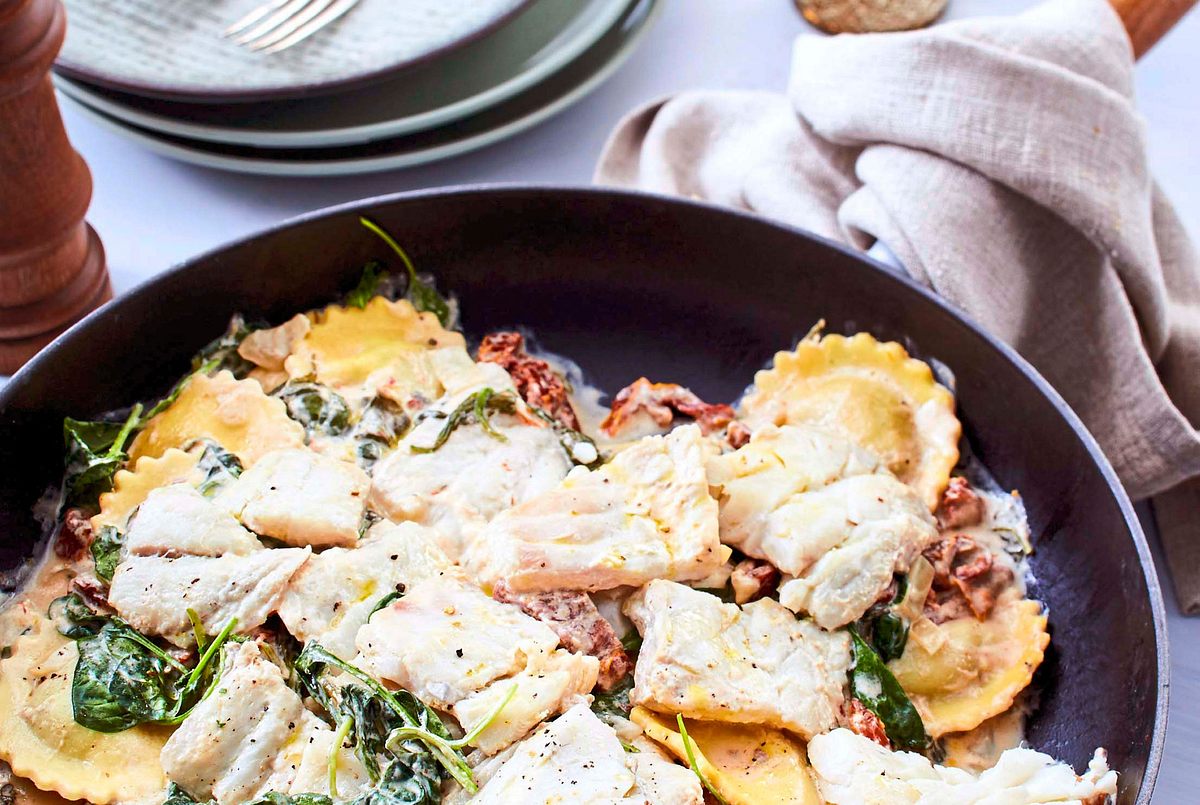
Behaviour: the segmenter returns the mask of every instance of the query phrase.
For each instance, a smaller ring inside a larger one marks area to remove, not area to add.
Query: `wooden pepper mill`
[[[0,374],[12,373],[58,333],[113,296],[102,245],[94,230],[83,220],[92,194],[91,176],[85,163],[67,139],[48,72],[64,40],[66,19],[60,0],[0,0]]]

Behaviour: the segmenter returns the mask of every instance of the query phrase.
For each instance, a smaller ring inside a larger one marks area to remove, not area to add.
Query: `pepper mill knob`
[[[60,0],[0,0],[0,374],[12,373],[57,334],[113,296],[101,241],[84,219],[91,197],[92,185],[89,169],[67,138],[48,72],[64,40],[66,19]]]

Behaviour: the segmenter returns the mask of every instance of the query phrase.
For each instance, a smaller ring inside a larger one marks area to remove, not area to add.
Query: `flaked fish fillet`
[[[630,597],[624,609],[644,637],[636,666],[631,701],[652,710],[698,719],[758,724],[786,728],[806,738],[835,727],[844,697],[843,692],[850,663],[849,638],[843,633],[826,632],[767,598],[742,606],[722,603],[716,596],[668,581],[655,580]]]
[[[264,548],[252,533],[239,524],[235,518],[185,483],[178,483],[152,490],[130,521],[124,540],[124,551],[131,556],[200,556],[247,555]]]
[[[262,624],[278,608],[290,580],[311,556],[311,549],[290,548],[273,550],[264,549],[245,556],[232,554],[220,557],[186,556],[175,558],[153,556],[129,558],[119,564],[114,574],[108,595],[108,603],[136,630],[148,635],[158,635],[180,645],[190,645],[193,641],[187,609],[195,610],[208,635],[216,634],[235,616],[238,621],[236,633],[246,634]]]
[[[625,751],[616,734],[581,703],[573,706],[560,717],[515,746],[511,754],[490,777],[479,793],[470,801],[478,805],[521,803],[525,805],[627,803],[683,805],[701,805],[703,798],[699,781],[690,771],[660,759],[656,762]]]
[[[302,448],[273,451],[264,456],[216,498],[217,504],[233,514],[242,524],[263,536],[268,536],[298,547],[352,546],[357,542],[367,499],[370,481],[364,472],[351,464]]]
[[[465,544],[499,513],[551,490],[566,476],[572,465],[554,430],[542,421],[531,422],[521,417],[499,414],[492,417],[491,424],[504,440],[497,439],[478,424],[466,424],[454,430],[443,445],[430,453],[414,452],[413,447],[429,446],[445,422],[436,418],[426,419],[399,443],[398,447],[380,462],[374,470],[371,489],[371,506],[395,521],[411,521],[435,528],[442,536],[441,547],[453,558],[459,558]]]
[[[756,431],[746,446],[708,461],[708,478],[720,502],[721,539],[751,556],[769,561],[790,578],[780,589],[780,602],[794,611],[810,614],[821,627],[832,630],[858,619],[886,591],[896,573],[905,572],[913,559],[937,537],[936,525],[919,495],[892,475],[875,457],[835,433],[810,426],[767,426]]]
[[[200,801],[213,798],[221,805],[232,805],[249,802],[265,792],[287,792],[313,735],[331,730],[304,707],[303,701],[287,684],[280,669],[261,655],[256,643],[248,642],[226,646],[221,679],[215,690],[197,706],[166,743],[160,757],[166,776]]]
[[[1045,803],[1075,803],[1079,805],[1103,805],[1116,795],[1117,773],[1108,769],[1104,751],[1098,749],[1085,774],[1078,777],[1072,768],[1032,749],[1017,748],[1004,751],[996,765],[978,775],[956,768],[934,765],[924,756],[909,752],[893,752],[849,730],[842,728],[812,738],[807,749],[821,794],[830,805],[906,805],[964,805],[1000,803],[1007,805],[1041,805]]]
[[[355,636],[378,601],[399,586],[407,588],[448,571],[453,564],[437,546],[437,535],[429,529],[411,523],[397,524],[384,521],[373,526],[358,546],[353,548],[331,548],[314,556],[291,579],[279,605],[279,615],[289,632],[302,642],[316,641],[339,657],[349,661],[355,654]]]
[[[705,448],[698,426],[686,425],[665,436],[648,437],[635,442],[595,472],[577,466],[556,488],[500,514],[473,540],[462,560],[480,582],[491,586],[503,580],[516,592],[536,592],[559,589],[600,590],[623,586],[638,586],[658,577],[683,581],[707,578],[723,564],[731,552],[719,542],[716,503],[709,494],[704,467]]]

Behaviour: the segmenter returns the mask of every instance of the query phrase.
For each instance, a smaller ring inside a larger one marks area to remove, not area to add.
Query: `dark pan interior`
[[[1082,768],[1096,746],[1105,746],[1122,778],[1121,803],[1148,803],[1165,727],[1167,668],[1161,599],[1143,536],[1109,468],[1060,399],[1018,359],[924,291],[834,244],[762,220],[685,202],[607,191],[512,188],[409,195],[375,200],[314,215],[195,260],[133,292],[73,329],[15,378],[0,396],[0,564],[9,568],[28,554],[38,534],[29,509],[60,472],[61,417],[85,417],[164,392],[187,368],[190,355],[221,331],[234,311],[279,322],[294,312],[330,302],[354,284],[366,259],[387,257],[386,248],[356,223],[360,209],[377,218],[404,243],[419,266],[460,297],[468,336],[517,323],[532,329],[545,349],[576,359],[591,382],[611,393],[640,375],[687,384],[708,400],[733,400],[778,349],[789,347],[820,317],[836,332],[866,330],[945,363],[956,377],[959,408],[971,446],[1004,486],[1022,490],[1035,540],[1036,595],[1048,603],[1053,640],[1037,681],[1043,695],[1028,732],[1033,745]]]

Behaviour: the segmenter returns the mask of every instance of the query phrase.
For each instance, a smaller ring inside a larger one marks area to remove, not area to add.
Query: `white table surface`
[[[811,31],[786,0],[666,0],[666,11],[641,48],[619,72],[585,101],[532,131],[486,150],[430,166],[363,177],[324,179],[288,179],[247,177],[178,164],[147,152],[92,124],[68,107],[63,111],[72,140],[91,166],[96,188],[89,218],[104,240],[118,293],[192,255],[301,212],[365,196],[433,186],[483,182],[588,183],[595,159],[609,130],[624,111],[645,100],[686,88],[783,89],[792,38]],[[1185,19],[1137,68],[1137,94],[1147,122],[1152,168],[1195,237],[1200,231],[1200,98],[1200,11]],[[1167,577],[1161,573],[1166,597],[1172,650],[1173,686],[1165,761],[1154,800],[1157,805],[1198,802],[1196,783],[1200,773],[1200,620],[1181,617]],[[950,18],[1014,12],[1032,4],[1026,0],[951,0]]]

